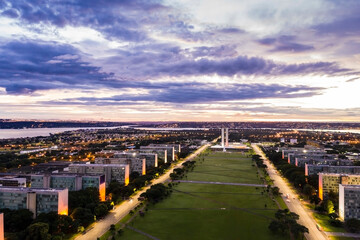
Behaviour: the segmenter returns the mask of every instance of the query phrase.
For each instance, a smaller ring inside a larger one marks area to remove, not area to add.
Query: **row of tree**
[[[275,218],[274,220],[270,222],[269,227],[270,231],[271,231],[275,234],[285,235],[284,236],[288,235],[290,239],[296,239],[300,238],[303,239],[304,233],[308,233],[309,231],[306,227],[296,222],[298,221],[299,217],[300,216],[295,213],[291,212],[287,209],[283,209],[285,210],[278,210],[275,214]]]

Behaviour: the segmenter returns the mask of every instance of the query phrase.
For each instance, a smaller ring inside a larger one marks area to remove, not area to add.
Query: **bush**
[[[115,231],[115,226],[116,225],[112,224],[110,226],[110,231]]]
[[[336,227],[342,227],[343,224],[340,220],[336,219],[333,219],[329,220],[330,225]]]
[[[345,225],[346,228],[351,232],[355,233],[360,232],[360,220],[358,220],[353,218],[351,219],[346,220]]]

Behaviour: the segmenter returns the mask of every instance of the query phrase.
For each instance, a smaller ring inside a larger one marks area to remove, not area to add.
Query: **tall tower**
[[[229,145],[229,140],[228,142],[229,138],[229,131],[228,130],[230,129],[226,128],[226,136],[225,147],[228,147]]]
[[[221,131],[221,146],[224,147],[224,128],[222,128]]]

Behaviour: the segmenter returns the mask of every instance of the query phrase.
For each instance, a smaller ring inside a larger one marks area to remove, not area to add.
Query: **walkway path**
[[[360,238],[360,234],[353,233],[337,232],[325,232],[325,233],[328,237],[331,236],[345,237],[356,238],[356,239]]]
[[[256,184],[238,183],[222,182],[218,182],[200,181],[182,180],[173,180],[173,182],[191,183],[208,184],[226,185],[241,186],[259,187],[267,187],[267,185],[261,184]]]
[[[274,166],[256,144],[251,144],[256,154],[260,155],[267,167],[268,173],[272,180],[274,180],[274,185],[279,188],[282,193],[289,194],[294,197],[291,200],[283,198],[290,211],[294,212],[299,215],[300,219],[299,220],[299,224],[303,225],[309,229],[309,233],[304,236],[309,240],[324,240],[328,238],[323,233],[317,229],[315,220],[312,217],[310,212],[306,210],[302,204],[298,199],[297,193],[288,186],[288,182],[280,176]]]
[[[126,226],[127,228],[139,233],[151,239],[156,240],[161,240],[151,235],[140,230],[130,226]]]

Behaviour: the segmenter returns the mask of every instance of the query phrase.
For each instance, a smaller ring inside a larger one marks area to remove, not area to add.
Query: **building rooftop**
[[[4,187],[0,186],[0,192],[33,192],[50,193],[55,193],[64,191],[67,189],[61,189],[43,188],[32,188],[14,187]]]
[[[94,167],[98,166],[101,167],[99,166],[104,167],[125,167],[129,165],[127,164],[72,164],[69,166],[79,166]]]

